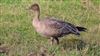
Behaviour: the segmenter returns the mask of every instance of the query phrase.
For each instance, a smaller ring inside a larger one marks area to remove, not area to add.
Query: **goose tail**
[[[84,32],[88,29],[86,28],[77,26],[76,28],[80,31],[84,31]]]

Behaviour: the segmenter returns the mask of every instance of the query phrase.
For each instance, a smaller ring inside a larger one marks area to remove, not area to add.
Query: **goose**
[[[32,22],[32,24],[36,31],[38,33],[42,36],[47,37],[50,39],[51,39],[51,43],[53,44],[54,43],[59,44],[59,38],[69,34],[74,34],[79,36],[81,31],[86,31],[86,28],[78,26],[76,26],[68,22],[63,21],[59,20],[58,20],[54,17],[47,17],[44,19],[40,19],[40,8],[38,4],[36,3],[32,5],[29,7],[29,11],[30,10],[33,12],[34,16]]]

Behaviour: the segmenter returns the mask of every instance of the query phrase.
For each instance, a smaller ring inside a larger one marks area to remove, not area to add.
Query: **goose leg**
[[[50,38],[51,40],[51,44],[50,42],[51,45],[55,44],[59,44],[59,39],[56,37],[52,37]]]
[[[49,44],[53,45],[54,41],[54,38],[53,37],[49,38],[51,39],[51,43]]]
[[[56,37],[54,37],[54,41],[55,39],[56,44],[59,44],[59,39]]]
[[[59,39],[56,37],[51,37],[51,42],[52,46],[54,44],[59,44]]]

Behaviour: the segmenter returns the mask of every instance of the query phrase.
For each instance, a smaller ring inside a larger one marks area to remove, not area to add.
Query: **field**
[[[57,0],[59,1],[53,0],[0,0],[0,56],[100,56],[100,0],[65,0]],[[49,43],[49,39],[45,39],[47,38],[41,36],[37,33],[32,25],[32,20],[33,14],[28,10],[27,10],[33,3],[37,3],[40,5],[41,11],[41,16],[39,17],[43,18],[47,16],[53,16],[60,20],[65,20],[63,21],[69,22],[78,26],[83,26],[87,28],[87,30],[86,32],[82,32],[80,36],[79,37],[74,35],[70,35],[64,36],[64,37],[60,39],[60,44],[58,45],[52,45]]]

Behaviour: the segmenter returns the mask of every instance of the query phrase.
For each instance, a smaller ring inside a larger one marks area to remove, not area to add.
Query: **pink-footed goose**
[[[35,15],[34,16],[32,23],[32,24],[38,33],[43,36],[50,38],[52,41],[52,45],[55,41],[58,45],[59,43],[59,37],[60,37],[70,34],[80,35],[81,30],[82,31],[85,31],[87,29],[83,27],[76,26],[70,23],[58,20],[57,20],[53,17],[48,17],[45,19],[40,19],[39,15],[40,17],[40,10],[39,5],[35,3],[35,4],[32,5],[28,8],[33,11]]]

